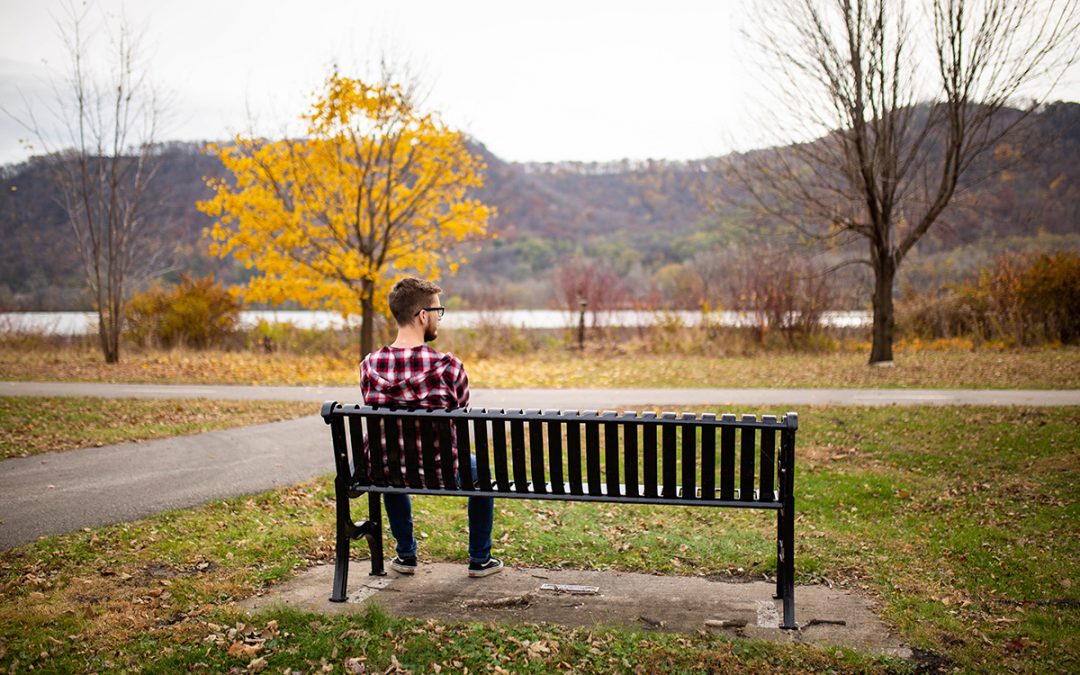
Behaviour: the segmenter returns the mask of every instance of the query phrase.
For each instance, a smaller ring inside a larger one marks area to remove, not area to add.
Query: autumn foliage
[[[435,278],[443,267],[453,272],[461,261],[450,254],[455,243],[484,235],[493,209],[468,196],[468,189],[482,187],[484,163],[469,152],[462,134],[445,126],[436,114],[419,110],[409,89],[388,81],[371,84],[333,72],[307,114],[301,116],[307,126],[306,139],[273,141],[238,137],[233,145],[212,147],[234,179],[209,181],[216,195],[198,205],[201,210],[217,219],[210,232],[212,254],[230,256],[259,271],[242,290],[244,300],[277,304],[292,300],[307,308],[335,311],[345,316],[362,314],[361,350],[365,353],[372,348],[375,314],[384,309],[386,291],[396,278],[406,273]]]
[[[1080,341],[1080,255],[1069,251],[1035,256],[1008,253],[1002,254],[972,280],[946,289],[945,293],[923,298],[911,293],[905,300],[902,320],[908,332],[920,337],[946,337],[969,336],[981,341],[995,341],[1014,346],[1056,342],[1073,345]]]
[[[132,298],[126,309],[125,336],[140,346],[155,345],[165,347],[184,346],[197,349],[219,346],[226,337],[236,330],[241,306],[228,290],[214,280],[212,275],[196,279],[184,274],[176,285],[170,288],[156,285]]]

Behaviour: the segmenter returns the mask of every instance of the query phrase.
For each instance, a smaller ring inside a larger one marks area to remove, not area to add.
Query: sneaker
[[[468,575],[473,578],[484,577],[500,572],[504,566],[502,562],[495,558],[490,558],[486,563],[480,563],[470,562],[468,569]]]
[[[390,568],[402,574],[415,574],[417,567],[417,559],[414,557],[409,557],[405,558],[395,557],[389,564]]]

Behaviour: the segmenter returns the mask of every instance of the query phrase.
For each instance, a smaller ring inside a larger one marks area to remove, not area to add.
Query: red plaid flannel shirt
[[[449,353],[443,354],[425,345],[409,348],[384,347],[368,355],[361,364],[361,388],[365,404],[375,406],[391,406],[407,408],[461,408],[469,404],[469,390],[468,379],[461,361]],[[384,433],[383,438],[383,467],[389,466]],[[458,468],[456,445],[453,449],[455,475]],[[438,477],[441,485],[443,481],[440,463]],[[437,436],[435,442],[436,453],[440,452]],[[402,449],[401,456],[404,477],[404,453]],[[403,444],[404,435],[399,433],[399,438]],[[388,467],[384,472],[389,476]]]

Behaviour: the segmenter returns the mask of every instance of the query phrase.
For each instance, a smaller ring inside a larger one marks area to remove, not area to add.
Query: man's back
[[[386,405],[402,407],[442,408],[455,408],[467,406],[469,402],[469,388],[468,379],[461,361],[449,353],[443,354],[425,345],[414,347],[400,347],[386,346],[368,355],[361,365],[361,385],[364,402],[369,405]]]
[[[461,361],[449,353],[443,354],[425,345],[414,347],[402,347],[386,346],[368,355],[361,364],[361,385],[364,402],[368,405],[377,405],[410,408],[457,408],[467,406],[469,399],[468,379]],[[384,470],[389,476],[389,456],[384,433],[381,444],[383,449],[382,457]],[[455,429],[450,429],[454,471],[458,470]],[[398,441],[403,472],[405,468],[404,435],[399,429]],[[434,447],[437,457],[442,451],[439,438],[434,438]],[[439,481],[443,480],[441,464],[437,469]]]

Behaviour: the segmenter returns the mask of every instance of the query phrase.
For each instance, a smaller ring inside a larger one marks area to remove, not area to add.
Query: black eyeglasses
[[[413,317],[417,316],[423,311],[436,312],[441,319],[444,316],[446,307],[439,306],[441,307],[429,307],[421,308]]]

